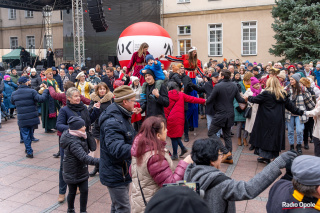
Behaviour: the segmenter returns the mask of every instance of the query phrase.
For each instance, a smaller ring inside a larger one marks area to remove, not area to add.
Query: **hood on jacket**
[[[60,139],[60,144],[61,148],[66,149],[70,146],[70,144],[77,140],[78,138],[79,137],[74,136],[69,133],[69,130],[65,130],[62,135]]]
[[[115,103],[114,103],[109,106],[108,107],[107,109],[102,112],[99,119],[99,123],[100,127],[101,127],[104,121],[112,117],[117,118],[115,117],[121,116],[125,116],[127,120],[128,119],[131,118],[132,114],[133,113],[126,110],[119,105]]]
[[[185,180],[188,182],[199,182],[200,185],[202,190],[206,191],[206,190],[210,185],[217,177],[221,175],[225,175],[225,174],[216,168],[211,166],[207,166],[201,165],[190,164],[187,168],[185,172],[184,180]]]
[[[168,93],[169,99],[175,102],[179,100],[180,96],[179,97],[179,92],[176,90],[170,90]]]

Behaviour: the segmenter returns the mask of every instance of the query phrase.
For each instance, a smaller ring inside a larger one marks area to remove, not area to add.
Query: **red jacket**
[[[185,93],[176,91],[177,90],[172,90],[168,92],[169,100],[169,106],[166,108],[164,108],[165,115],[167,119],[167,127],[168,131],[167,133],[168,137],[173,138],[175,138],[182,137],[184,130],[185,115],[184,114],[184,102],[198,104],[205,104],[205,99],[196,98],[192,96],[186,95]]]
[[[180,160],[178,165],[173,173],[167,160],[165,159],[161,162],[160,162],[158,157],[155,155],[148,160],[147,167],[149,173],[155,182],[156,183],[158,184],[161,188],[164,183],[175,183],[178,181],[183,180],[185,171],[188,165],[189,164],[182,160]],[[139,136],[137,136],[134,141],[132,145],[131,151],[131,155],[135,157],[137,156],[137,146],[139,138]],[[152,150],[154,149],[150,146],[146,146],[144,154],[145,153]],[[165,148],[166,142],[163,142],[163,148]],[[129,170],[130,176],[131,174],[131,165]]]

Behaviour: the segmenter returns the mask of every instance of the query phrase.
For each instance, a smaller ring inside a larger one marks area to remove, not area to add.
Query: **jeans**
[[[290,121],[288,123],[288,137],[289,143],[290,145],[294,145],[294,125],[296,125],[297,143],[298,144],[302,144],[303,138],[303,136],[304,124],[301,123],[299,117],[300,116],[291,116]]]
[[[112,203],[111,206],[111,213],[130,213],[131,211],[130,201],[129,194],[129,190],[130,184],[127,185],[115,187],[108,187],[108,189]]]
[[[209,114],[206,115],[207,119],[207,126],[208,130],[209,130],[211,123],[213,119],[213,115],[207,115]],[[220,129],[216,134],[219,138],[222,133],[222,129]]]
[[[20,128],[20,133],[24,142],[27,153],[28,154],[30,155],[34,153],[33,152],[31,145],[33,132],[33,128],[31,127],[23,127],[25,128]]]
[[[186,149],[183,144],[181,140],[181,137],[177,138],[171,138],[173,151],[173,155],[177,155],[178,145],[180,146],[181,150],[184,149]]]
[[[59,194],[65,194],[67,189],[67,185],[63,179],[63,165],[64,153],[64,149],[62,148],[60,148],[60,162],[59,177]],[[59,140],[60,142],[60,138],[59,136]]]
[[[86,212],[88,197],[88,180],[87,180],[80,183],[74,184],[68,184],[69,190],[69,192],[67,198],[68,205],[68,209],[74,209],[74,203],[78,186],[79,186],[80,194],[80,212]]]
[[[222,145],[221,150],[224,153],[222,154],[227,154],[228,152],[232,152],[232,148],[231,131],[231,127],[222,127],[224,141],[225,141],[225,146]],[[213,124],[211,124],[208,132],[208,136],[211,138],[215,138],[216,136],[216,135],[221,128],[221,127],[217,126]],[[220,141],[219,137],[218,140]]]
[[[31,140],[32,142],[35,138],[34,135],[34,131],[35,131],[33,127],[32,130]],[[20,130],[20,141],[23,142],[23,138]]]
[[[184,131],[184,135],[187,136],[188,136],[189,126],[188,120],[187,117],[187,111],[185,111],[185,118]]]

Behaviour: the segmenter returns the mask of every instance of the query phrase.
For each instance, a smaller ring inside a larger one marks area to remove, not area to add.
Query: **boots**
[[[229,153],[224,154],[222,159],[222,163],[224,161],[229,157],[233,158],[232,157],[232,153],[231,152],[227,152]]]
[[[178,160],[178,155],[172,155],[171,158],[173,160]]]
[[[296,148],[297,150],[298,155],[302,155],[302,149],[300,148],[302,148],[301,144],[297,144]]]
[[[238,138],[238,146],[242,146],[242,143],[241,138]]]
[[[58,198],[58,202],[61,203],[65,201],[65,194],[59,194]]]
[[[181,157],[186,153],[189,151],[184,147],[185,148],[181,150],[181,154],[178,156]]]
[[[53,154],[54,159],[55,158],[59,158],[60,156],[60,151],[59,151],[55,154]]]
[[[309,147],[308,142],[305,142],[304,144],[304,148],[305,150],[309,150]]]
[[[75,210],[73,209],[69,209],[68,208],[67,213],[75,213]]]
[[[229,156],[229,157],[222,161],[222,163],[233,164],[233,161],[232,156]]]
[[[248,146],[248,144],[246,138],[243,138],[243,142],[244,146]]]
[[[97,167],[95,166],[93,171],[89,173],[90,178],[91,177],[95,176],[98,171],[99,173],[99,167]]]
[[[294,151],[294,145],[290,145],[290,151]]]

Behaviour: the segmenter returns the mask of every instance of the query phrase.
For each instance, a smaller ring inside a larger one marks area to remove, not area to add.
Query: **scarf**
[[[85,132],[83,132],[79,130],[69,130],[69,133],[74,136],[78,137],[82,138],[81,137],[85,139],[87,138],[87,133]]]
[[[256,96],[260,94],[262,89],[260,85],[259,89],[252,88],[254,87],[251,85],[250,84],[250,88],[253,93],[252,97],[253,96]]]
[[[246,91],[249,87],[250,88],[251,85],[249,83],[248,85],[244,83],[244,80],[243,83],[245,87]]]
[[[57,111],[58,105],[57,101],[53,99],[51,95],[49,94],[48,102],[48,106],[49,112],[48,114],[49,118],[56,118],[57,116]],[[48,78],[46,81],[47,87],[52,86],[56,92],[56,83],[55,79],[49,80]]]
[[[80,104],[71,104],[70,101],[67,101],[67,107],[73,111],[76,112],[80,112],[81,116],[80,117],[85,121],[86,131],[87,132],[89,132],[90,131],[91,121],[88,109],[87,108],[83,103],[83,102],[78,103]]]
[[[308,197],[296,190],[295,189],[292,195],[294,198],[300,202],[307,203],[312,203],[316,205],[313,208],[319,211],[320,209],[320,199],[318,199],[314,197]]]

